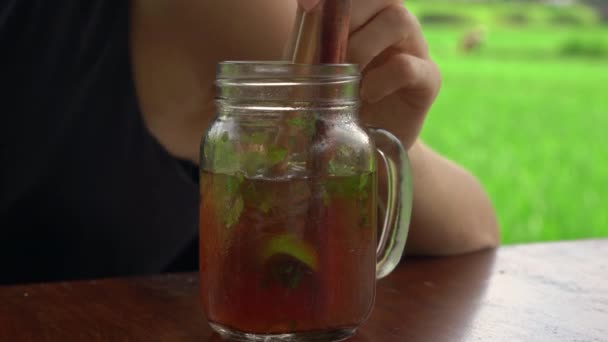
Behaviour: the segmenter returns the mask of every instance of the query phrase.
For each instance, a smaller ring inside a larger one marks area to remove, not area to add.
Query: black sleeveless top
[[[196,167],[171,157],[144,127],[137,102],[129,56],[130,1],[86,0],[5,0],[0,3],[0,189],[0,283],[32,282],[117,276],[192,269],[196,267],[197,215],[198,192],[196,182]]]

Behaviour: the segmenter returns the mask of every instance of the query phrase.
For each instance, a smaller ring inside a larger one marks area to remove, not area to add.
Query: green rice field
[[[434,57],[440,66],[444,80],[442,91],[430,114],[422,135],[424,140],[436,150],[463,165],[479,178],[489,193],[497,210],[504,244],[555,240],[608,237],[608,27],[601,25],[591,9],[579,6],[562,8],[506,3],[472,4],[449,2],[410,1],[406,5],[420,17]],[[484,34],[477,49],[467,52],[460,48],[462,38],[476,30]],[[456,13],[457,18],[445,17]]]

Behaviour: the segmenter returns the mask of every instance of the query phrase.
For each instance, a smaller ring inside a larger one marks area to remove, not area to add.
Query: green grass
[[[529,25],[536,26],[551,26],[552,20],[565,16],[576,19],[584,26],[593,26],[597,24],[600,16],[588,7],[582,5],[578,5],[566,7],[559,7],[547,6],[541,3],[525,3],[509,1],[487,2],[472,2],[453,0],[406,0],[405,3],[408,8],[419,16],[423,16],[427,14],[443,14],[460,16],[472,23],[491,26],[504,23],[509,16],[514,15],[521,15],[528,19]]]
[[[511,28],[499,26],[484,28],[485,41],[478,54],[484,58],[499,61],[511,59],[533,62],[548,58],[552,59],[567,57],[560,55],[562,48],[572,42],[582,42],[596,45],[607,51],[604,61],[608,59],[608,27],[573,28],[551,27],[527,28]],[[458,58],[463,55],[459,50],[459,42],[466,33],[473,29],[469,27],[450,28],[425,26],[423,30],[426,37],[429,41],[434,57],[449,62],[449,58]],[[579,61],[581,63],[585,63],[584,59]]]
[[[512,28],[501,25],[493,25],[487,29],[487,42],[479,52],[468,55],[458,52],[458,41],[467,27],[425,26],[425,33],[432,47],[433,55],[440,66],[444,79],[442,91],[430,114],[422,135],[424,140],[438,151],[468,168],[481,180],[495,204],[501,222],[503,243],[513,243],[598,237],[608,237],[608,58],[565,57],[560,55],[561,47],[568,41],[580,39],[608,46],[608,28],[596,26],[581,28],[553,28],[541,25],[525,28]],[[471,12],[482,12],[482,5],[474,4]],[[451,3],[444,8],[455,7]]]

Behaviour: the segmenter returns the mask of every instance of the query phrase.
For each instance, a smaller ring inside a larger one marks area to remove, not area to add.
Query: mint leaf
[[[367,172],[360,174],[356,174],[348,176],[344,176],[332,177],[325,182],[325,190],[329,193],[328,197],[337,196],[348,198],[363,200],[367,199],[370,190],[372,173]],[[356,171],[352,170],[350,171],[354,172]]]
[[[257,174],[261,170],[265,170],[270,168],[284,161],[288,154],[286,149],[275,146],[269,146],[266,150],[258,151],[253,151],[245,153],[241,156],[242,160],[242,164],[245,169],[249,175],[253,175]]]
[[[265,132],[255,132],[250,134],[244,135],[241,138],[242,141],[247,144],[255,144],[262,145],[266,143],[266,142],[269,138],[269,134]]]
[[[297,117],[288,120],[288,124],[291,126],[299,128],[304,128],[308,125],[310,124],[306,123],[311,120],[306,120],[306,119],[301,117]]]
[[[257,191],[256,186],[254,182],[250,181],[242,190],[243,200],[249,205],[255,206],[260,212],[264,214],[268,214],[272,209],[275,205],[274,191]]]
[[[257,174],[259,170],[265,168],[265,161],[266,157],[264,153],[257,151],[248,152],[241,155],[242,161],[242,166],[246,171],[247,175],[253,175]]]
[[[209,170],[216,173],[222,173],[227,174],[238,170],[239,166],[239,160],[237,152],[233,143],[230,139],[228,132],[223,132],[221,135],[209,136],[207,141],[205,142],[204,151],[205,162],[210,164]]]
[[[227,177],[226,182],[226,193],[230,198],[234,197],[238,194],[240,186],[244,179],[238,176],[225,176]]]
[[[287,154],[287,150],[285,149],[274,146],[269,147],[268,156],[270,162],[273,166],[280,163],[281,162],[286,158]]]
[[[369,192],[370,182],[370,177],[372,177],[372,173],[364,173],[360,175],[360,176],[358,192],[359,192],[359,197],[361,200],[365,200],[368,198]]]
[[[336,151],[332,158],[328,163],[328,169],[331,174],[337,176],[350,176],[358,174],[355,166],[356,160],[352,148],[345,146],[339,146]]]
[[[330,160],[328,164],[328,170],[331,175],[340,176],[349,176],[354,174],[355,170],[354,166],[348,165],[345,164],[334,160]]]
[[[314,133],[315,129],[315,120],[311,118],[296,117],[288,120],[288,125],[301,130],[305,132],[304,133],[308,135],[312,135]]]
[[[359,191],[364,191],[366,188],[369,182],[369,180],[370,174],[366,173],[364,173],[360,175],[359,186]]]
[[[258,207],[259,209],[262,213],[267,214],[269,213],[272,207],[272,204],[269,198],[267,197],[263,199]]]
[[[244,202],[242,196],[239,195],[231,207],[227,207],[224,216],[224,223],[227,228],[232,228],[239,220],[244,208]]]
[[[241,186],[244,181],[244,178],[242,174],[238,174],[233,176],[221,175],[217,175],[214,177],[223,177],[225,180],[222,187],[219,182],[216,191],[216,199],[218,202],[218,217],[220,217],[223,223],[226,228],[231,228],[236,224],[237,224],[244,209],[244,201],[241,192]]]

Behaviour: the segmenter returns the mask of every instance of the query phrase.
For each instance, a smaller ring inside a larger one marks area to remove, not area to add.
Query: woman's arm
[[[412,163],[414,184],[414,201],[410,233],[406,249],[408,254],[421,254],[446,255],[463,253],[487,248],[496,247],[499,243],[499,230],[494,210],[487,195],[478,181],[469,173],[458,165],[435,152],[418,140],[408,152]]]
[[[462,168],[426,147],[418,138],[425,119],[440,89],[441,77],[437,66],[430,57],[429,49],[418,20],[402,4],[402,0],[353,0],[353,17],[349,47],[349,58],[363,68],[363,77],[361,94],[363,99],[362,117],[366,124],[387,129],[399,137],[408,151],[412,162],[414,183],[414,198],[411,229],[407,247],[408,253],[442,255],[468,252],[495,246],[499,243],[498,225],[493,208],[485,192],[477,180]]]

